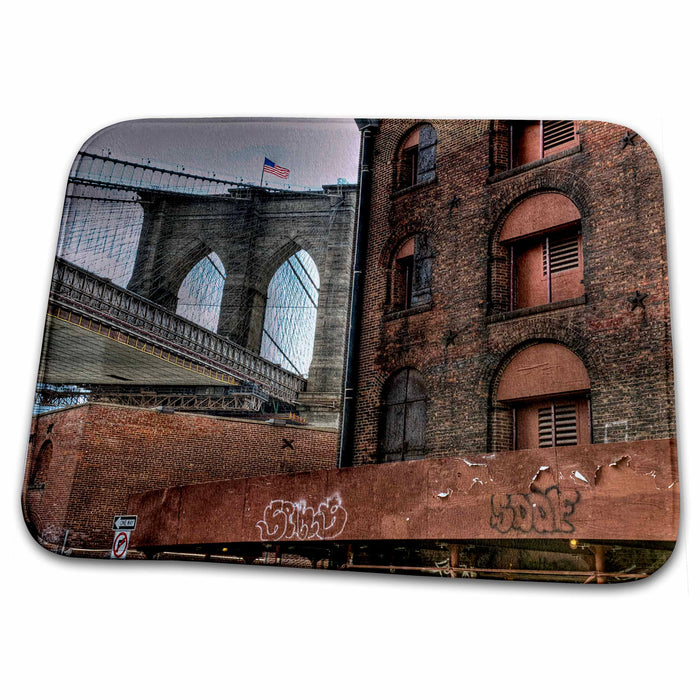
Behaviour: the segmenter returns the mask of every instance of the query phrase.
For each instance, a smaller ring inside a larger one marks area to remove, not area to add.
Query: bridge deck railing
[[[107,323],[111,322],[129,332],[137,334],[152,343],[166,346],[175,352],[179,350],[216,369],[262,385],[273,397],[294,403],[307,384],[304,378],[269,362],[247,349],[188,320],[183,318],[145,298],[57,257],[54,268],[51,289],[51,299],[61,306],[85,315],[93,315]]]

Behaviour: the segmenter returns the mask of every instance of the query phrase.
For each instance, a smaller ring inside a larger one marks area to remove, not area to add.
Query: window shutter
[[[543,123],[543,149],[545,155],[556,150],[561,150],[569,145],[574,145],[576,140],[575,126],[574,121],[549,121],[545,120]]]
[[[382,428],[379,448],[383,461],[400,461],[420,458],[424,455],[427,418],[426,393],[424,384],[420,373],[413,369],[404,369],[392,377],[385,388],[385,396],[381,406],[382,416]]]
[[[579,267],[579,239],[577,235],[576,236],[559,239],[550,240],[549,245],[550,267],[551,274]],[[547,271],[546,248],[543,247],[543,269],[545,276]]]
[[[390,379],[385,389],[385,399],[382,406],[383,414],[382,418],[384,425],[381,446],[385,461],[401,461],[403,454],[406,399],[409,371],[404,369]]]
[[[437,138],[435,130],[431,125],[424,125],[420,130],[419,134],[417,183],[425,182],[432,180],[435,176],[436,152]]]
[[[384,457],[384,461],[401,461],[403,456],[405,415],[406,405],[402,402],[401,404],[385,405],[384,409],[385,413],[383,418],[384,422],[384,428],[383,443],[381,447]]]
[[[422,457],[425,451],[425,447],[427,416],[426,398],[425,387],[421,376],[416,370],[412,369],[408,373],[406,395],[404,441],[404,459],[410,460]]]
[[[566,405],[555,406],[554,410],[555,424],[556,445],[577,445],[576,406],[572,404]]]
[[[427,416],[427,409],[425,400],[417,400],[406,403],[405,413],[404,454],[405,459],[415,459],[423,456],[425,451],[426,430]]]
[[[538,444],[539,448],[547,447],[569,445],[576,445],[578,441],[576,404],[556,405],[550,405],[538,409]]]
[[[388,404],[395,404],[404,403],[406,400],[409,370],[404,369],[393,376],[389,381],[385,390],[385,402]]]
[[[541,448],[553,446],[552,437],[552,420],[553,418],[551,405],[543,408],[538,409],[538,446]]]
[[[539,160],[542,156],[541,129],[541,125],[539,121],[524,121],[520,120],[512,123],[511,154],[511,167],[515,167]]]
[[[415,236],[414,268],[413,273],[413,281],[410,307],[414,306],[429,303],[431,298],[432,272],[432,252],[427,234],[422,233]]]

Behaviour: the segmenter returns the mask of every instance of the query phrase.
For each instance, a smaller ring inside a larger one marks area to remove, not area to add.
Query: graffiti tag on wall
[[[569,520],[581,495],[576,490],[574,499],[560,498],[559,487],[553,486],[544,491],[536,490],[528,493],[510,494],[496,494],[491,496],[491,510],[490,527],[502,533],[517,531],[525,533],[552,533],[556,532],[571,533],[576,529]]]
[[[315,510],[306,504],[304,500],[293,502],[282,500],[272,500],[265,509],[263,519],[255,524],[260,530],[262,541],[274,541],[284,539],[309,540],[316,539],[320,540],[333,539],[339,536],[344,529],[348,516],[339,494],[335,494],[326,498]]]

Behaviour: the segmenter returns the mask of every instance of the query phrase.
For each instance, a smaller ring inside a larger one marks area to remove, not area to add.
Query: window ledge
[[[486,318],[486,323],[492,323],[520,318],[551,311],[583,305],[585,306],[587,299],[585,294],[579,297],[527,308],[517,309],[510,311],[491,315]]]
[[[432,301],[405,309],[390,311],[386,311],[384,315],[384,321],[390,321],[403,318],[427,311],[432,310]]]
[[[571,148],[549,155],[544,158],[492,175],[487,178],[486,184],[493,184],[514,176],[516,176],[538,167],[575,154],[581,152],[581,143]]]
[[[390,199],[396,199],[401,197],[407,194],[415,191],[437,182],[437,176],[433,174],[433,177],[428,180],[414,184],[404,188],[395,190],[390,193]]]

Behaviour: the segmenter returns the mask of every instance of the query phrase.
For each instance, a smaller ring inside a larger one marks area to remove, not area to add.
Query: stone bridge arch
[[[316,425],[336,426],[342,388],[343,359],[351,278],[356,187],[344,185],[324,187],[320,192],[283,192],[251,187],[234,191],[229,195],[205,196],[151,193],[141,198],[144,220],[132,277],[127,288],[175,312],[178,291],[189,269],[210,252],[216,252],[224,266],[226,274],[217,333],[259,354],[266,306],[268,284],[278,268],[295,252],[303,249],[315,260],[320,280],[314,349],[305,393],[300,400],[308,420]]]
[[[267,287],[266,303],[263,315],[263,327],[260,352],[262,356],[274,362],[279,362],[289,370],[308,376],[317,327],[317,311],[320,288],[320,278],[315,261],[309,253],[295,243],[281,256],[283,259],[270,278]]]
[[[182,281],[178,290],[176,313],[214,332],[218,331],[218,326],[226,274],[225,265],[215,251],[210,251],[191,267],[189,271]]]

